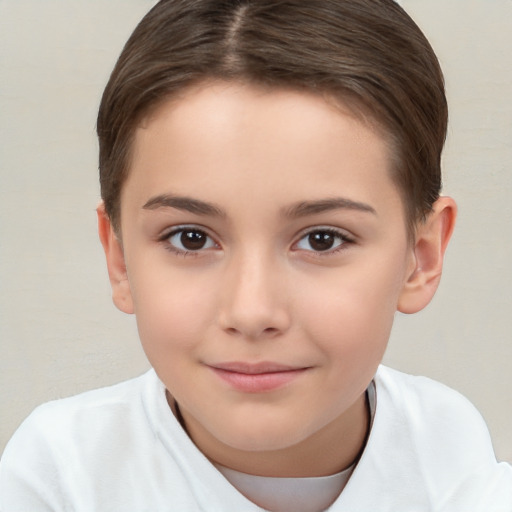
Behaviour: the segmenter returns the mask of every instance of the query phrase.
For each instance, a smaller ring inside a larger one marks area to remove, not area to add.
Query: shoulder
[[[481,415],[469,400],[460,393],[444,384],[427,377],[411,375],[382,365],[378,369],[375,379],[376,387],[380,390],[380,394],[393,401],[392,403],[418,407],[428,413],[432,407],[439,413],[444,411],[449,414],[455,406],[461,412],[481,419]]]
[[[426,377],[409,375],[381,365],[375,377],[378,400],[381,406],[381,415],[399,417],[404,425],[409,429],[410,435],[422,437],[443,446],[443,450],[449,449],[451,444],[453,449],[463,448],[463,443],[471,443],[472,448],[471,452],[476,456],[485,457],[494,457],[490,436],[484,420],[479,412],[469,400],[457,391],[441,383]]]
[[[129,415],[140,409],[142,392],[152,379],[152,371],[141,376],[110,386],[81,393],[77,395],[48,402],[37,407],[20,426],[19,432],[36,428],[42,432],[46,432],[54,437],[70,432],[70,426],[91,430],[94,426],[98,426],[98,422],[112,420],[119,415]]]
[[[80,496],[96,484],[94,480],[96,474],[110,474],[120,476],[127,465],[128,447],[135,447],[136,443],[153,437],[146,418],[144,396],[157,388],[159,382],[154,372],[150,371],[142,376],[116,385],[86,392],[75,396],[46,403],[36,408],[20,426],[6,446],[0,462],[0,506],[12,510],[62,510],[72,495]]]
[[[71,397],[55,400],[39,406],[24,420],[7,445],[2,458],[3,469],[18,464],[23,460],[25,464],[37,464],[39,460],[52,460],[56,462],[80,451],[95,451],[95,447],[104,448],[105,443],[115,443],[128,435],[132,425],[142,421],[144,407],[142,397],[147,387],[158,379],[151,371],[142,376],[111,386],[82,393]]]
[[[423,418],[432,428],[453,426],[447,432],[463,424],[467,433],[482,436],[489,440],[488,429],[482,416],[476,408],[464,395],[444,384],[427,377],[407,374],[381,365],[375,377],[375,382],[382,402],[396,414]]]
[[[463,395],[445,385],[428,378],[408,375],[381,365],[375,377],[377,404],[376,414],[368,445],[369,459],[387,460],[388,487],[400,482],[411,489],[416,499],[422,496],[425,502],[436,503],[436,510],[460,511],[464,510],[507,511],[512,509],[512,468],[509,464],[497,462],[488,429],[480,413]]]
[[[367,444],[350,480],[339,499],[339,510],[378,510],[382,512],[408,512],[412,510],[434,510],[438,512],[510,512],[512,508],[512,466],[496,461],[489,433],[482,416],[470,402],[458,392],[429,378],[412,376],[381,366],[375,375],[376,409]]]

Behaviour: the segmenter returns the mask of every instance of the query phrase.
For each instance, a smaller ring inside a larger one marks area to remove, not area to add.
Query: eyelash
[[[310,253],[316,257],[325,257],[334,255],[348,248],[347,246],[354,244],[357,240],[343,231],[330,227],[319,227],[315,227],[303,233],[299,239],[293,246],[296,246],[303,240],[315,234],[327,234],[337,239],[341,242],[333,248],[324,250],[319,250],[317,251],[297,248],[296,250],[303,250]]]
[[[218,245],[210,235],[204,230],[200,228],[192,226],[179,226],[163,234],[158,241],[164,244],[165,249],[177,255],[185,257],[198,257],[205,247],[198,248],[197,250],[191,250],[181,249],[175,246],[171,241],[172,238],[177,235],[187,233],[193,233],[198,234],[207,238],[207,243],[211,242],[214,247]],[[205,249],[211,248],[210,246]]]
[[[292,248],[297,247],[295,250],[301,250],[310,253],[316,257],[322,257],[331,256],[343,250],[346,250],[348,245],[355,243],[355,239],[340,230],[330,227],[316,227],[302,233],[298,241],[293,244]],[[179,226],[163,234],[158,241],[164,244],[165,249],[177,255],[185,257],[197,257],[205,250],[209,249],[218,245],[212,237],[204,230],[200,228],[192,226]],[[331,236],[340,241],[338,245],[333,248],[328,248],[324,250],[317,250],[301,249],[298,245],[304,240],[314,234],[321,234]],[[201,247],[196,250],[187,250],[176,247],[170,240],[177,235],[187,233],[197,234],[206,237],[206,243],[211,245],[207,247]]]

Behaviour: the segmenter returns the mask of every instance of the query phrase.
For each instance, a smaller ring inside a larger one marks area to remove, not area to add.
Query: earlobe
[[[445,251],[453,231],[456,215],[456,205],[454,199],[447,197],[441,197],[433,204],[433,210],[428,216],[426,220],[418,225],[414,245],[412,267],[408,275],[400,296],[397,309],[403,313],[414,313],[426,307],[433,297],[439,284],[441,276]]]
[[[134,313],[134,308],[125,262],[123,250],[121,242],[115,232],[108,216],[105,211],[104,205],[102,202],[97,209],[98,229],[99,237],[105,253],[109,277],[112,289],[112,297],[114,303],[118,309],[128,314]]]

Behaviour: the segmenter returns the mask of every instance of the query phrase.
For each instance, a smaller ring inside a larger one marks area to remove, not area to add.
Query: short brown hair
[[[120,228],[120,193],[130,167],[130,151],[135,131],[144,117],[164,100],[191,85],[207,79],[237,80],[260,85],[308,90],[357,104],[382,128],[392,142],[394,158],[393,177],[402,194],[409,226],[426,216],[440,193],[441,183],[440,160],[447,129],[447,109],[442,72],[434,52],[422,32],[398,4],[390,0],[160,0],[141,21],[125,45],[104,92],[99,111],[97,126],[100,150],[99,162],[101,191],[107,213],[116,229]]]

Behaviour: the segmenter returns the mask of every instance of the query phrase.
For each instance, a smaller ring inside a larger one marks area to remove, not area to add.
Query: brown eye
[[[214,241],[204,232],[198,229],[186,228],[181,228],[181,229],[174,231],[168,238],[169,243],[177,250],[183,252],[199,251],[203,249],[207,249],[215,246]]]
[[[180,237],[180,241],[184,248],[188,250],[197,250],[202,249],[205,245],[207,241],[207,237],[203,233],[195,231],[183,231]]]
[[[335,241],[335,237],[333,234],[326,232],[316,232],[308,235],[308,240],[309,244],[313,250],[318,251],[325,251],[331,249],[334,245]]]
[[[335,230],[323,229],[320,229],[310,232],[301,238],[297,244],[297,249],[315,252],[324,252],[332,250],[350,241],[347,236]]]

